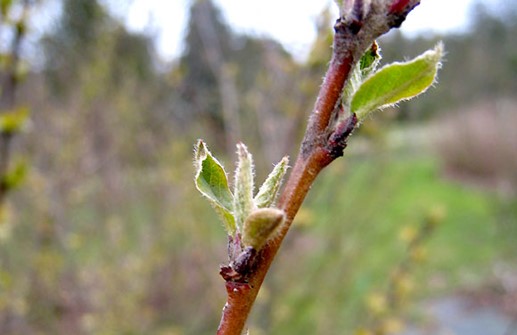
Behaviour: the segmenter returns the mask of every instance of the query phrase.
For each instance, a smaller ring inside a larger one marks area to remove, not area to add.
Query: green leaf
[[[27,123],[29,115],[29,111],[28,107],[22,106],[10,111],[0,114],[0,133],[11,135],[16,133],[20,131]]]
[[[203,141],[199,140],[196,147],[194,161],[194,165],[196,169],[195,182],[196,187],[208,200],[222,220],[228,233],[233,236],[236,231],[235,221],[233,215],[233,196],[229,188],[226,173],[223,167],[214,156],[210,152]]]
[[[375,70],[379,63],[381,58],[380,49],[375,41],[362,56],[359,62],[356,64],[351,72],[344,90],[344,100],[348,106],[351,99],[362,83],[365,77]]]
[[[286,173],[288,166],[289,161],[287,155],[277,164],[276,164],[274,168],[260,188],[257,194],[254,199],[255,206],[258,208],[262,208],[269,207],[273,204],[277,196],[284,177]]]
[[[379,63],[382,57],[380,53],[380,48],[375,40],[370,47],[363,55],[360,60],[359,64],[363,77],[368,75],[375,70]]]
[[[349,102],[351,101],[353,96],[358,89],[362,82],[363,78],[362,78],[360,66],[356,65],[357,66],[354,66],[349,76],[345,86],[344,91],[343,98],[344,96],[344,101]]]
[[[371,112],[394,104],[403,100],[409,99],[422,93],[434,83],[437,72],[441,65],[441,60],[443,52],[443,47],[441,43],[432,50],[430,50],[410,61],[402,63],[394,63],[384,67],[365,80],[354,94],[351,103],[351,111],[357,115],[359,121],[363,121]]]
[[[244,221],[254,208],[253,200],[254,180],[253,172],[254,166],[252,157],[243,143],[239,143],[237,146],[237,152],[238,158],[237,167],[235,172],[234,193],[234,215],[237,227],[242,227]]]

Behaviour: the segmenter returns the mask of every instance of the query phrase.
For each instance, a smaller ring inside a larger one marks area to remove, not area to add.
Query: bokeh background
[[[234,169],[235,143],[243,140],[255,157],[257,178],[260,182],[285,153],[294,158],[331,52],[333,10],[323,10],[314,21],[317,37],[304,57],[294,56],[273,38],[236,31],[213,1],[189,1],[182,52],[171,60],[158,53],[153,32],[128,30],[123,17],[112,12],[113,2],[93,0],[0,1],[6,10],[0,15],[2,114],[17,107],[30,109],[29,123],[10,142],[9,163],[25,178],[3,201],[0,228],[0,334],[147,334],[174,335],[215,333],[226,294],[217,267],[226,261],[226,235],[209,205],[193,188],[192,145],[202,137],[230,172]],[[251,334],[462,334],[517,335],[517,130],[517,2],[502,1],[495,6],[478,1],[470,7],[468,25],[461,32],[406,34],[403,29],[393,31],[379,41],[385,62],[412,58],[443,40],[447,52],[438,84],[419,98],[378,114],[355,133],[345,154],[322,173],[301,210],[265,282],[250,320]],[[18,20],[26,14],[27,28],[22,35],[14,96],[8,93],[9,61]],[[50,20],[37,14],[51,13]],[[294,17],[286,13],[286,25]]]

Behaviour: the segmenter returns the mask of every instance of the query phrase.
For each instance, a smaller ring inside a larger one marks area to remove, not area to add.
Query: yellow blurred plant
[[[16,99],[16,92],[24,76],[25,71],[20,57],[22,44],[26,36],[27,30],[27,23],[31,2],[27,0],[19,1],[10,1],[2,0],[0,4],[0,20],[2,27],[10,30],[12,35],[8,50],[0,50],[0,163],[0,225],[4,222],[1,214],[7,193],[20,185],[25,177],[27,168],[25,160],[12,161],[12,143],[15,136],[22,130],[27,123],[29,112],[27,107],[17,104]]]
[[[374,335],[397,334],[405,327],[401,317],[402,313],[409,302],[416,285],[414,278],[414,273],[423,262],[425,262],[427,255],[427,250],[425,244],[432,236],[438,224],[444,220],[446,214],[443,206],[435,206],[430,209],[419,226],[409,225],[402,228],[399,233],[399,239],[403,244],[405,249],[403,257],[399,264],[394,267],[385,289],[383,292],[376,292],[367,296],[365,303],[369,316],[367,325],[359,329],[355,332],[356,335],[369,334]]]

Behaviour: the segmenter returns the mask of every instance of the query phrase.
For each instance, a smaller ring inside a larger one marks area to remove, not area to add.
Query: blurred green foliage
[[[7,194],[24,182],[28,165],[14,151],[14,138],[28,125],[29,113],[29,108],[19,103],[16,98],[21,83],[25,76],[23,63],[21,59],[21,46],[26,38],[26,25],[31,7],[29,1],[7,1],[0,2],[0,38],[7,47],[0,47],[0,226],[5,222],[8,210],[5,203]],[[11,162],[15,154],[16,163]]]
[[[338,334],[344,329],[354,329],[366,325],[367,299],[371,294],[385,289],[390,275],[404,257],[405,248],[399,237],[408,226],[415,226],[436,206],[444,208],[446,215],[434,234],[429,238],[426,263],[413,269],[416,295],[420,297],[449,291],[462,285],[478,285],[491,273],[490,265],[502,256],[502,250],[515,249],[511,243],[502,243],[503,234],[495,219],[497,209],[489,194],[441,180],[437,163],[429,156],[418,157],[402,155],[391,157],[350,157],[346,163],[337,163],[325,173],[314,188],[289,240],[272,273],[281,273],[266,282],[269,299],[261,304],[252,320],[267,333],[274,331],[293,333],[319,333]]]
[[[209,1],[193,1],[184,55],[170,64],[161,64],[154,56],[151,37],[127,31],[98,1],[63,0],[63,14],[37,47],[45,56],[44,70],[29,72],[17,98],[33,111],[27,133],[20,137],[16,149],[31,161],[26,181],[12,196],[1,214],[5,219],[0,228],[0,334],[214,334],[225,299],[223,281],[218,274],[218,264],[226,262],[226,237],[219,220],[193,187],[192,148],[197,137],[204,137],[225,166],[230,167],[235,143],[228,147],[229,139],[244,140],[255,155],[257,180],[264,180],[272,165],[286,154],[294,155],[330,53],[328,28],[333,20],[323,14],[318,26],[320,33],[307,64],[299,64],[274,40],[235,34]],[[270,272],[252,315],[251,334],[340,334],[369,325],[367,314],[387,287],[390,275],[407,255],[406,243],[399,237],[416,228],[435,206],[444,208],[446,216],[425,242],[426,261],[413,266],[409,274],[414,285],[406,310],[430,296],[455,293],[458,288],[477,287],[492,276],[495,264],[515,261],[516,203],[515,194],[445,174],[446,158],[435,146],[451,146],[460,141],[441,143],[436,138],[444,138],[441,124],[435,134],[435,116],[461,105],[469,107],[479,98],[492,99],[510,95],[515,84],[514,43],[507,43],[515,31],[515,21],[475,15],[471,33],[443,37],[447,54],[439,85],[411,104],[401,104],[401,112],[394,117],[386,110],[380,121],[368,120],[351,140],[344,158],[322,172]],[[395,33],[380,43],[387,60],[399,49],[398,59],[417,54],[433,45],[434,36],[412,40]],[[207,17],[218,43],[202,41],[198,19]],[[224,105],[238,115],[238,122],[232,125],[222,111]],[[209,50],[217,50],[215,60],[208,57]],[[398,317],[404,321],[407,315],[403,309]],[[240,137],[227,129],[241,130]],[[512,155],[501,151],[501,160]],[[496,181],[497,169],[489,174]]]

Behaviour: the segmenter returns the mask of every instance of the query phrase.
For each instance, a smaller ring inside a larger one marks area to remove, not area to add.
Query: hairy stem
[[[217,333],[219,335],[241,335],[258,292],[270,266],[295,216],[302,204],[312,184],[321,170],[342,154],[347,139],[357,122],[354,114],[343,122],[335,124],[336,114],[339,109],[344,86],[352,68],[362,54],[373,42],[378,37],[393,27],[398,27],[408,13],[420,2],[416,0],[397,0],[391,1],[373,0],[366,9],[361,0],[345,2],[344,6],[353,5],[351,10],[342,10],[343,16],[336,23],[332,58],[309,121],[297,160],[279,199],[278,207],[286,213],[286,220],[280,231],[278,238],[271,241],[259,252],[256,268],[245,282],[226,280],[226,287],[228,298],[223,310],[222,318]]]

